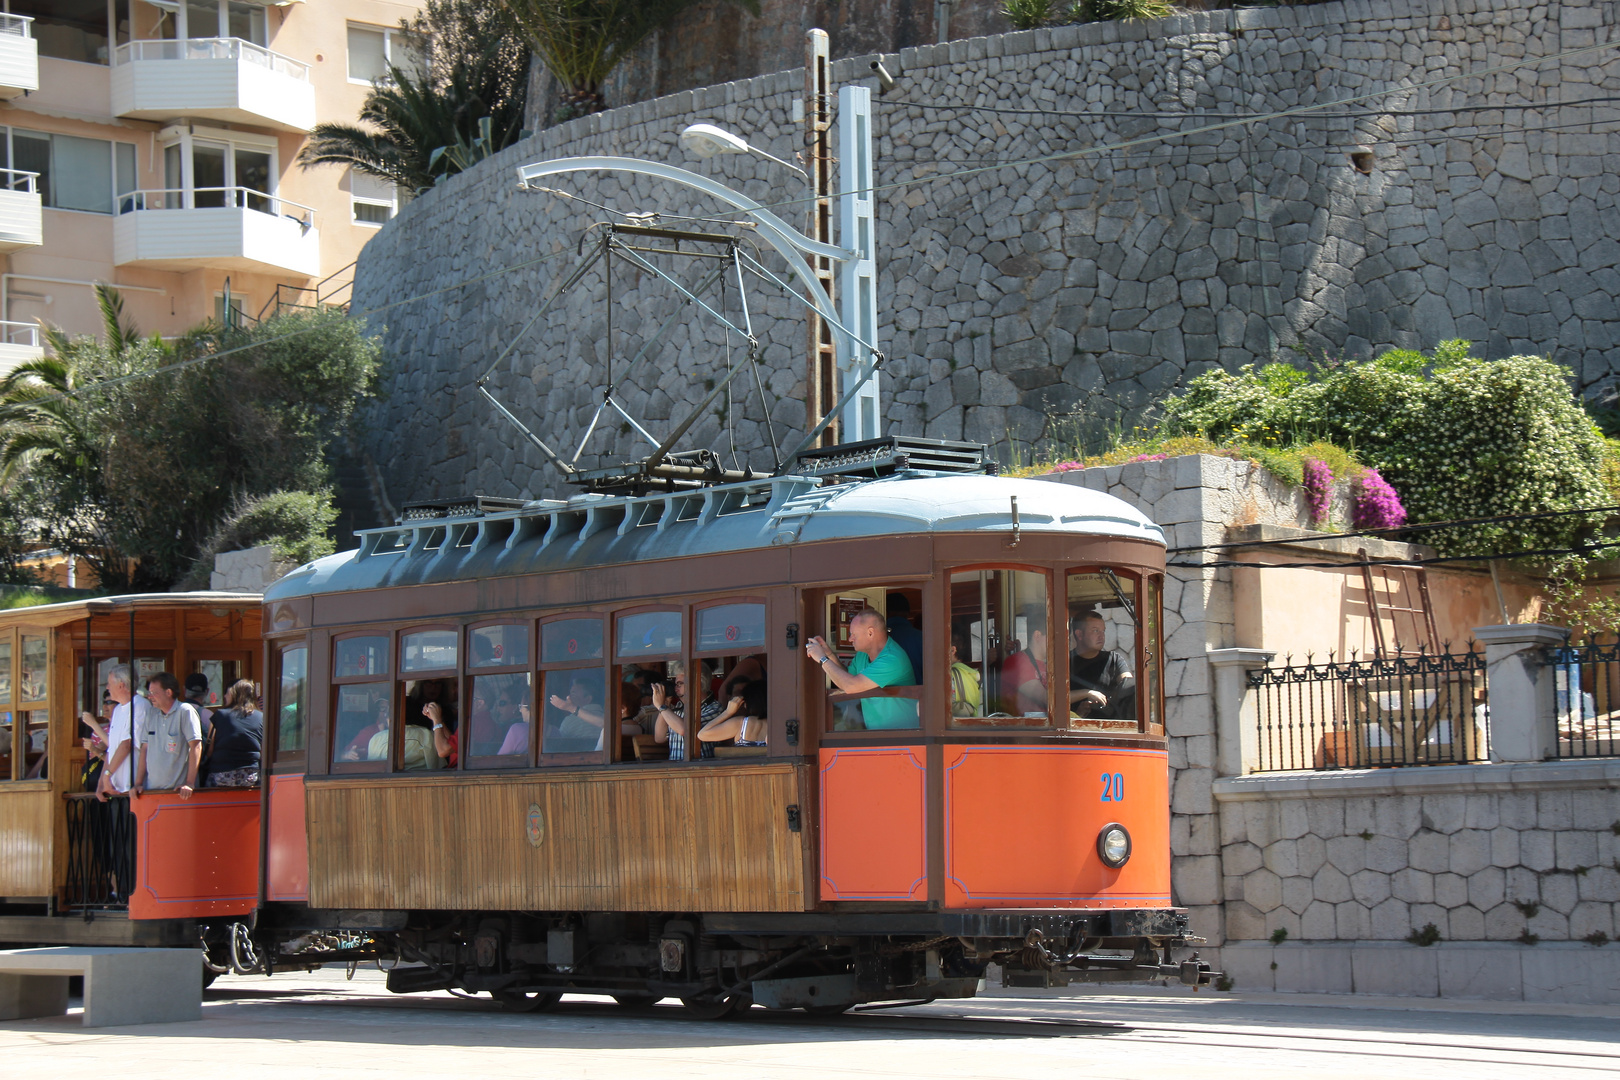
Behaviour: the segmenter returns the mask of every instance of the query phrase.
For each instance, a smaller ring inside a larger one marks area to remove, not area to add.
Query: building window
[[[350,23],[347,29],[348,57],[348,75],[351,82],[370,84],[389,81],[391,68],[399,68],[414,78],[420,67],[417,51],[409,44],[408,37],[400,29],[354,24]]]
[[[236,38],[262,46],[269,44],[264,5],[236,0],[183,0],[164,7],[173,9],[163,11],[159,32],[164,39],[191,39]]]
[[[110,25],[118,28],[116,43],[128,41],[129,0],[115,0],[110,6],[107,0],[11,0],[6,9],[9,13],[33,18],[32,35],[38,43],[38,54],[43,57],[106,65],[110,60]]]
[[[222,293],[216,293],[214,300],[215,321],[220,325],[239,328],[244,325],[245,300],[242,295],[233,293],[228,298]]]
[[[45,207],[112,214],[116,198],[135,189],[136,160],[134,144],[0,127],[0,167],[38,173],[37,189]]]
[[[382,226],[396,214],[398,205],[397,190],[394,185],[351,169],[349,175],[349,183],[354,224]]]
[[[138,209],[236,207],[267,213],[277,213],[274,197],[277,174],[277,161],[273,143],[233,132],[198,129],[182,134],[179,141],[162,147],[165,175],[163,199],[149,198]]]

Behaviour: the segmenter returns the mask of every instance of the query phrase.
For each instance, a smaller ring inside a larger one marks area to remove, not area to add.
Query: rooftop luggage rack
[[[918,470],[943,473],[998,475],[999,463],[989,458],[988,447],[982,444],[901,436],[890,436],[881,438],[808,450],[800,453],[790,471],[797,475],[816,476],[881,477],[908,470]]]

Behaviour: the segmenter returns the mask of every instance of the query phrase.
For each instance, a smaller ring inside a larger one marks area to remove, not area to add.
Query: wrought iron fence
[[[114,795],[105,804],[89,793],[66,795],[68,852],[67,903],[70,909],[125,909],[135,881],[136,823],[126,795]]]
[[[1549,648],[1544,655],[1545,662],[1553,669],[1558,734],[1554,756],[1561,758],[1620,756],[1620,674],[1620,644],[1588,645]]]
[[[1250,672],[1249,685],[1257,697],[1258,771],[1311,770],[1453,764],[1489,759],[1485,654],[1471,647],[1467,652],[1328,661],[1284,664]]]

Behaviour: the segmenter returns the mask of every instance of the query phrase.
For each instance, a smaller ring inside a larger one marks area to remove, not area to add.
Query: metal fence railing
[[[314,224],[315,209],[293,201],[243,186],[145,189],[126,192],[118,197],[118,214],[152,211],[234,208],[246,209],[295,221],[306,231]]]
[[[1555,746],[1555,757],[1561,758],[1620,756],[1620,644],[1588,645],[1549,648],[1544,654],[1545,662],[1553,669],[1558,736]]]
[[[20,37],[31,37],[31,24],[35,20],[31,17],[8,14],[0,14],[0,34],[8,34]]]
[[[1314,662],[1284,664],[1249,672],[1249,686],[1254,694],[1258,729],[1258,760],[1254,771],[1309,770],[1455,764],[1489,759],[1485,653],[1471,648],[1468,652]]]
[[[136,823],[127,795],[114,795],[105,802],[98,801],[93,793],[66,795],[68,858],[66,891],[68,908],[76,910],[100,909],[104,910],[125,909],[135,881]]]
[[[309,66],[261,46],[238,38],[193,38],[186,39],[137,40],[118,46],[114,55],[114,66],[136,62],[167,61],[226,60],[244,61],[302,82],[309,82]]]

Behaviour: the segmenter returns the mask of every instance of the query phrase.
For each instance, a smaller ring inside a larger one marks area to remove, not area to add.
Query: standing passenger
[[[209,751],[210,770],[205,786],[211,788],[255,788],[259,783],[264,718],[262,712],[255,707],[255,687],[249,680],[239,680],[226,691],[223,707],[215,712]]]
[[[160,672],[148,681],[148,695],[152,705],[139,738],[137,778],[133,793],[139,795],[145,791],[176,790],[182,800],[189,800],[196,787],[202,744],[201,724],[194,707],[180,699],[181,686],[169,672]]]
[[[106,679],[106,690],[116,704],[107,731],[107,763],[98,782],[97,798],[104,803],[111,793],[128,794],[134,779],[133,771],[128,763],[132,761],[132,737],[137,738],[144,727],[151,707],[147,700],[133,692],[131,671],[127,665],[120,664],[109,670]]]
[[[197,714],[201,725],[205,745],[208,745],[214,711],[206,706],[209,693],[209,682],[206,675],[196,671],[185,678],[185,701],[193,707]]]
[[[904,650],[889,637],[884,616],[872,609],[866,609],[852,616],[849,625],[850,640],[856,651],[848,671],[841,665],[823,637],[812,637],[806,645],[807,656],[819,664],[839,691],[853,694],[885,687],[915,685],[914,671]],[[909,699],[889,697],[861,698],[860,705],[865,728],[869,730],[917,728],[921,725],[917,702]]]
[[[924,673],[922,635],[911,619],[912,612],[909,599],[902,592],[888,592],[886,599],[888,634],[905,652],[912,665],[914,675],[920,682]]]

